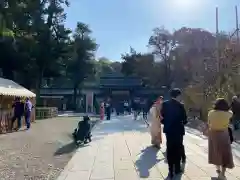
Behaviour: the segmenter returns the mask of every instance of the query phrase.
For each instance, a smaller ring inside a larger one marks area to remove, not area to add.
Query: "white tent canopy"
[[[8,79],[0,78],[0,95],[12,96],[29,97],[36,97],[36,95],[32,92],[18,84],[13,81]]]

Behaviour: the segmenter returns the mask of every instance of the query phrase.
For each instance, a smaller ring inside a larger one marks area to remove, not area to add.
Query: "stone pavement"
[[[93,141],[87,146],[79,148],[64,170],[59,177],[58,180],[140,180],[144,179],[149,180],[157,180],[166,179],[168,172],[168,170],[164,155],[165,151],[165,145],[163,145],[161,150],[159,151],[149,146],[150,144],[150,136],[145,124],[141,121],[132,121],[133,118],[129,116],[114,118],[110,121],[105,121],[97,125],[93,133]],[[187,133],[184,140],[187,158],[187,162],[185,166],[185,172],[180,179],[187,180],[212,180],[216,179],[215,168],[207,162],[207,141],[199,132],[189,128],[187,128]],[[234,158],[236,167],[234,169],[227,172],[227,180],[233,180],[240,179],[240,157],[239,152],[240,148],[238,144],[233,144]]]

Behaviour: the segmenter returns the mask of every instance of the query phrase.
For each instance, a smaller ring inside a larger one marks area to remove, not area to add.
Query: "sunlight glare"
[[[185,9],[192,8],[194,5],[195,7],[196,1],[192,0],[173,0],[173,3],[176,8]]]
[[[189,15],[189,13],[197,13],[197,12],[202,10],[203,5],[204,7],[204,2],[207,0],[169,0],[168,3],[168,7],[172,9],[176,13],[180,13],[182,15]]]

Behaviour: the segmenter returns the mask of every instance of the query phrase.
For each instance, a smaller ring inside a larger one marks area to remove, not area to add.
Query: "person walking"
[[[109,120],[111,119],[111,105],[110,98],[108,98],[106,104],[105,102],[106,116],[107,116],[106,119]]]
[[[13,109],[14,107],[14,114],[12,118],[11,126],[11,130],[13,130],[15,120],[17,119],[17,123],[18,125],[16,129],[14,130],[18,131],[21,127],[21,123],[22,117],[24,113],[24,103],[20,101],[20,97],[16,97],[14,102],[12,106]]]
[[[215,103],[213,110],[209,111],[208,116],[208,158],[209,164],[211,164],[215,165],[217,169],[216,171],[218,174],[220,179],[226,179],[225,173],[227,168],[231,169],[234,168],[233,156],[232,153],[230,137],[229,130],[228,130],[230,119],[232,116],[232,112],[228,110],[230,109],[230,108],[227,101],[223,98],[218,98]]]
[[[155,147],[159,149],[162,142],[162,135],[161,122],[160,124],[161,119],[160,115],[161,107],[163,99],[163,97],[162,96],[157,99],[157,100],[150,109],[149,113],[149,117],[148,117],[151,124],[150,123],[151,140],[151,144]]]
[[[124,105],[123,103],[124,107],[124,116],[127,112],[128,115],[129,110],[128,112],[129,104],[127,101],[124,101]]]
[[[104,120],[105,110],[104,103],[103,101],[100,105],[100,119],[103,120]]]
[[[142,108],[143,120],[147,120],[147,116],[149,111],[148,104],[147,100],[145,99],[142,104]]]
[[[134,115],[134,120],[137,120],[137,118],[140,113],[140,100],[137,98],[133,100],[132,107]]]
[[[181,164],[181,159],[183,155],[184,154],[185,154],[183,147],[183,137],[185,134],[185,130],[184,126],[187,122],[187,117],[186,112],[184,106],[181,102],[181,94],[182,94],[180,89],[174,88],[176,89],[171,90],[170,93],[171,99],[162,103],[162,105],[161,114],[163,119],[161,121],[164,126],[163,131],[165,133],[167,142],[166,141],[167,147],[166,154],[167,158],[169,171],[169,177],[173,179],[174,173],[177,175],[181,173],[182,173]]]
[[[233,115],[231,119],[233,125],[235,130],[239,129],[240,115],[240,104],[239,97],[237,96],[233,96],[231,105],[231,109],[233,113]]]
[[[25,112],[24,110],[25,114],[25,121],[27,129],[28,130],[30,128],[31,124],[31,114],[33,107],[32,103],[28,97],[26,98],[25,107]]]

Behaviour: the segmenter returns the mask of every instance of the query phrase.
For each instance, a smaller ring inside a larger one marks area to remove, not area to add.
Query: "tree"
[[[231,67],[233,63],[230,58],[227,56],[233,53],[225,50],[231,41],[227,35],[222,32],[218,35],[219,45],[219,49],[216,49],[216,35],[213,34],[205,30],[198,28],[185,28],[185,27],[174,32],[175,39],[177,40],[179,45],[176,50],[178,54],[177,58],[178,62],[178,68],[175,67],[175,72],[177,72],[183,76],[184,74],[184,69],[186,73],[187,81],[185,84],[185,95],[186,99],[190,99],[192,103],[192,107],[197,107],[201,110],[203,117],[201,118],[205,119],[207,114],[208,108],[212,107],[212,101],[219,97],[223,97],[228,98],[233,95],[233,79],[230,72],[233,72]],[[218,50],[219,52],[219,63],[216,56]],[[177,77],[182,77],[180,76],[174,75]],[[185,68],[181,69],[181,66]]]
[[[163,28],[156,28],[153,30],[153,34],[149,39],[149,45],[152,49],[153,50],[153,54],[157,56],[160,60],[164,62],[165,70],[164,68],[165,74],[165,84],[167,88],[171,88],[173,80],[172,79],[172,64],[173,58],[172,53],[177,46],[177,44],[172,34],[167,30]]]
[[[141,53],[137,53],[131,46],[130,51],[130,53],[126,53],[122,55],[123,62],[122,63],[122,70],[121,70],[123,74],[127,75],[127,76],[136,74],[135,70],[134,66],[135,68],[136,61],[138,57],[141,57]]]
[[[115,61],[116,62],[112,62],[111,65],[111,66],[114,71],[114,72],[119,73],[121,73],[122,67],[122,66],[121,62]]]
[[[3,15],[3,13],[0,13],[0,59],[1,59],[0,63],[0,67],[2,70],[3,76],[10,79],[13,79],[13,70],[17,68],[16,63],[17,63],[15,59],[16,50],[14,45],[15,41],[14,33],[6,26],[6,16]],[[1,9],[3,10],[3,4],[0,8]]]
[[[111,61],[107,58],[106,57],[103,57],[99,58],[99,59],[95,61],[94,66],[95,71],[94,78],[92,78],[92,80],[99,81],[100,79],[100,77],[105,76],[107,74],[113,73],[117,73],[117,74],[121,73],[121,70],[122,66],[121,62],[114,61],[116,62]]]
[[[96,63],[97,64],[96,71],[97,69],[96,74],[96,76],[99,77],[109,73],[112,73],[114,71],[111,65],[112,64],[110,60],[104,57],[101,57],[101,59],[100,57]]]
[[[68,4],[60,0],[50,0],[46,1],[36,1],[32,2],[33,4],[28,8],[34,7],[34,9],[30,15],[33,17],[33,22],[32,29],[34,34],[32,35],[35,41],[34,42],[32,55],[35,59],[35,67],[34,67],[36,74],[36,86],[37,94],[39,94],[39,90],[41,86],[43,77],[47,77],[47,72],[52,71],[58,67],[62,58],[62,54],[64,54],[62,47],[62,43],[69,38],[68,37],[69,31],[65,29],[63,24],[65,20],[66,16],[64,12],[63,4]]]
[[[166,77],[161,73],[164,72],[162,68],[163,67],[162,63],[158,62],[155,62],[154,55],[152,54],[144,54],[138,53],[132,48],[131,48],[129,53],[127,53],[121,57],[124,59],[124,60],[122,64],[122,72],[127,76],[136,76],[142,79],[144,85],[150,87],[160,88],[164,85],[163,80]]]
[[[17,80],[24,84],[29,88],[35,88],[38,96],[42,80],[43,77],[52,76],[58,74],[59,70],[58,68],[62,60],[65,53],[64,50],[70,31],[64,27],[64,23],[66,16],[64,12],[63,5],[67,5],[68,3],[61,0],[38,0],[34,1],[22,0],[24,1],[5,0],[4,6],[1,6],[3,16],[6,21],[6,27],[14,32],[16,42],[14,50],[10,50],[13,48],[12,43],[6,47],[6,43],[4,45],[6,48],[5,53],[0,53],[6,57],[1,58],[1,65],[3,72],[11,72],[9,73],[4,73],[6,78],[14,79],[13,73],[18,73],[18,78],[23,77]]]
[[[76,110],[77,108],[77,103],[78,89],[81,84],[86,79],[89,74],[93,73],[94,69],[94,61],[93,63],[94,54],[97,49],[97,45],[94,39],[92,39],[91,34],[92,31],[90,30],[89,26],[83,23],[78,22],[75,30],[73,35],[73,39],[72,44],[71,42],[73,52],[72,53],[71,58],[68,63],[68,73],[73,82],[74,92],[74,102]]]

